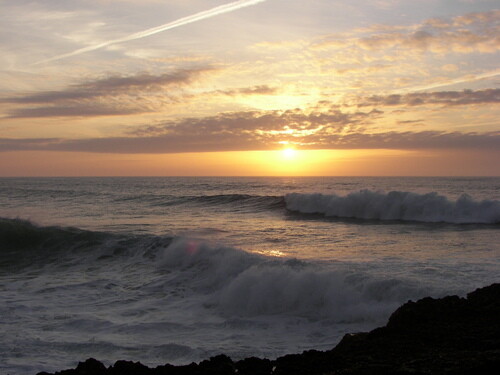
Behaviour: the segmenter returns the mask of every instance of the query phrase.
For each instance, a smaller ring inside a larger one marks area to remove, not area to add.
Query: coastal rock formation
[[[323,352],[312,350],[301,354],[287,355],[272,361],[267,359],[249,358],[235,362],[225,355],[220,355],[201,362],[183,366],[165,365],[150,369],[138,362],[119,361],[107,368],[99,361],[92,359],[79,363],[76,368],[57,372],[53,375],[239,375],[376,375],[432,374],[461,375],[487,375],[500,374],[500,284],[493,284],[468,294],[466,299],[452,296],[439,299],[425,298],[415,302],[410,301],[398,308],[391,316],[387,325],[369,332],[346,335],[336,347],[329,351]],[[39,375],[52,375],[42,371]]]

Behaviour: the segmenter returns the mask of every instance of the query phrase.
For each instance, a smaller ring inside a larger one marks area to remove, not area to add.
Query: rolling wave
[[[243,208],[260,211],[284,208],[284,196],[278,196],[254,195],[246,194],[218,194],[214,195],[188,195],[184,196],[166,195],[135,195],[117,198],[115,201],[129,203],[135,202],[140,203],[146,203],[151,206],[156,207],[191,205],[214,206],[225,206],[237,208]]]
[[[27,220],[17,219],[0,218],[0,269],[38,267],[49,264],[68,267],[85,259],[85,263],[91,264],[92,262],[119,256],[132,256],[139,255],[147,257],[155,256],[156,249],[166,246],[171,242],[172,238],[167,236],[145,236],[121,235],[104,232],[97,232],[70,227],[48,226],[39,226]]]
[[[420,222],[437,223],[441,222],[459,224],[500,224],[500,200],[486,200],[478,201],[465,194],[454,201],[436,193],[419,194],[410,192],[393,191],[388,193],[377,192],[369,190],[362,190],[344,196],[320,194],[308,194],[292,193],[285,196],[286,208],[291,211],[307,214],[320,214],[328,217],[382,220],[416,221]]]
[[[392,191],[388,193],[369,190],[360,190],[343,196],[332,194],[310,193],[289,193],[284,196],[268,195],[230,194],[179,196],[159,196],[142,198],[154,206],[179,206],[190,205],[210,207],[215,206],[235,211],[256,212],[261,212],[287,209],[288,211],[306,214],[319,214],[327,217],[390,221],[412,221],[430,223],[476,224],[500,224],[500,200],[475,200],[465,193],[456,200],[451,200],[444,196],[434,192],[423,194],[400,191]]]
[[[49,248],[53,250],[66,246],[86,243],[91,244],[95,244],[100,242],[111,235],[108,234],[82,230],[77,228],[53,226],[45,227],[36,225],[27,220],[17,219],[0,218],[0,242],[2,245],[2,252],[26,248],[39,248],[37,249]]]
[[[21,219],[0,219],[0,243],[5,245],[0,252],[0,273],[10,273],[26,269],[32,270],[44,267],[44,271],[57,269],[69,274],[82,273],[87,269],[98,270],[104,274],[150,274],[155,281],[137,285],[137,290],[154,295],[168,293],[170,302],[177,299],[179,304],[189,303],[201,310],[208,309],[228,317],[239,317],[274,316],[279,315],[298,316],[310,319],[332,319],[336,321],[369,321],[383,318],[400,303],[408,299],[429,294],[429,290],[425,290],[404,280],[379,278],[360,271],[356,273],[347,265],[271,257],[247,252],[235,248],[211,244],[198,240],[151,235],[137,236],[126,236],[59,227],[41,227]]]
[[[191,203],[207,205],[227,205],[242,208],[240,207],[267,210],[269,209],[284,208],[284,200],[282,196],[274,196],[239,194],[219,194],[217,195],[187,196],[178,198],[176,203]]]

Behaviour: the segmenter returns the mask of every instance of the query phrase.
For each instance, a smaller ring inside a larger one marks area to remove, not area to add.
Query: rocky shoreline
[[[322,352],[313,350],[293,355],[287,355],[274,360],[251,358],[235,361],[224,355],[220,355],[201,362],[183,366],[164,365],[153,368],[149,368],[138,362],[118,361],[108,368],[95,359],[89,359],[84,362],[80,362],[76,368],[57,372],[53,375],[272,375],[391,375],[416,374],[493,375],[500,374],[500,284],[494,284],[468,293],[467,298],[452,296],[439,299],[425,298],[415,302],[410,301],[398,308],[391,316],[386,326],[368,332],[346,335],[336,347],[328,351]],[[38,375],[52,375],[41,371]]]

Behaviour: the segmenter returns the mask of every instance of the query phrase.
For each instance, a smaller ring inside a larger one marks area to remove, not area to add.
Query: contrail
[[[394,90],[394,93],[402,92],[421,91],[427,90],[453,85],[455,84],[471,82],[483,79],[492,78],[500,75],[500,69],[476,75],[470,75],[456,78],[449,81],[423,86],[419,86],[407,88],[400,90]]]
[[[243,8],[267,1],[268,0],[239,0],[230,3],[215,7],[211,9],[197,13],[193,15],[181,18],[177,20],[155,27],[142,31],[134,33],[124,37],[104,42],[76,50],[72,52],[60,55],[31,64],[36,65],[62,59],[103,48],[111,45],[121,43],[146,37],[168,30],[209,18]]]

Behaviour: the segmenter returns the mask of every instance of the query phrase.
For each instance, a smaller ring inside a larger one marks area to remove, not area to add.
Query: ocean
[[[120,359],[139,361],[146,365],[185,364],[223,353],[235,360],[252,356],[272,358],[311,349],[325,350],[334,347],[346,333],[366,331],[385,324],[390,314],[404,302],[428,296],[461,295],[500,280],[500,178],[396,178],[326,177],[234,178],[185,177],[125,178],[0,178],[0,374],[21,375],[72,367],[91,356],[109,365]]]

